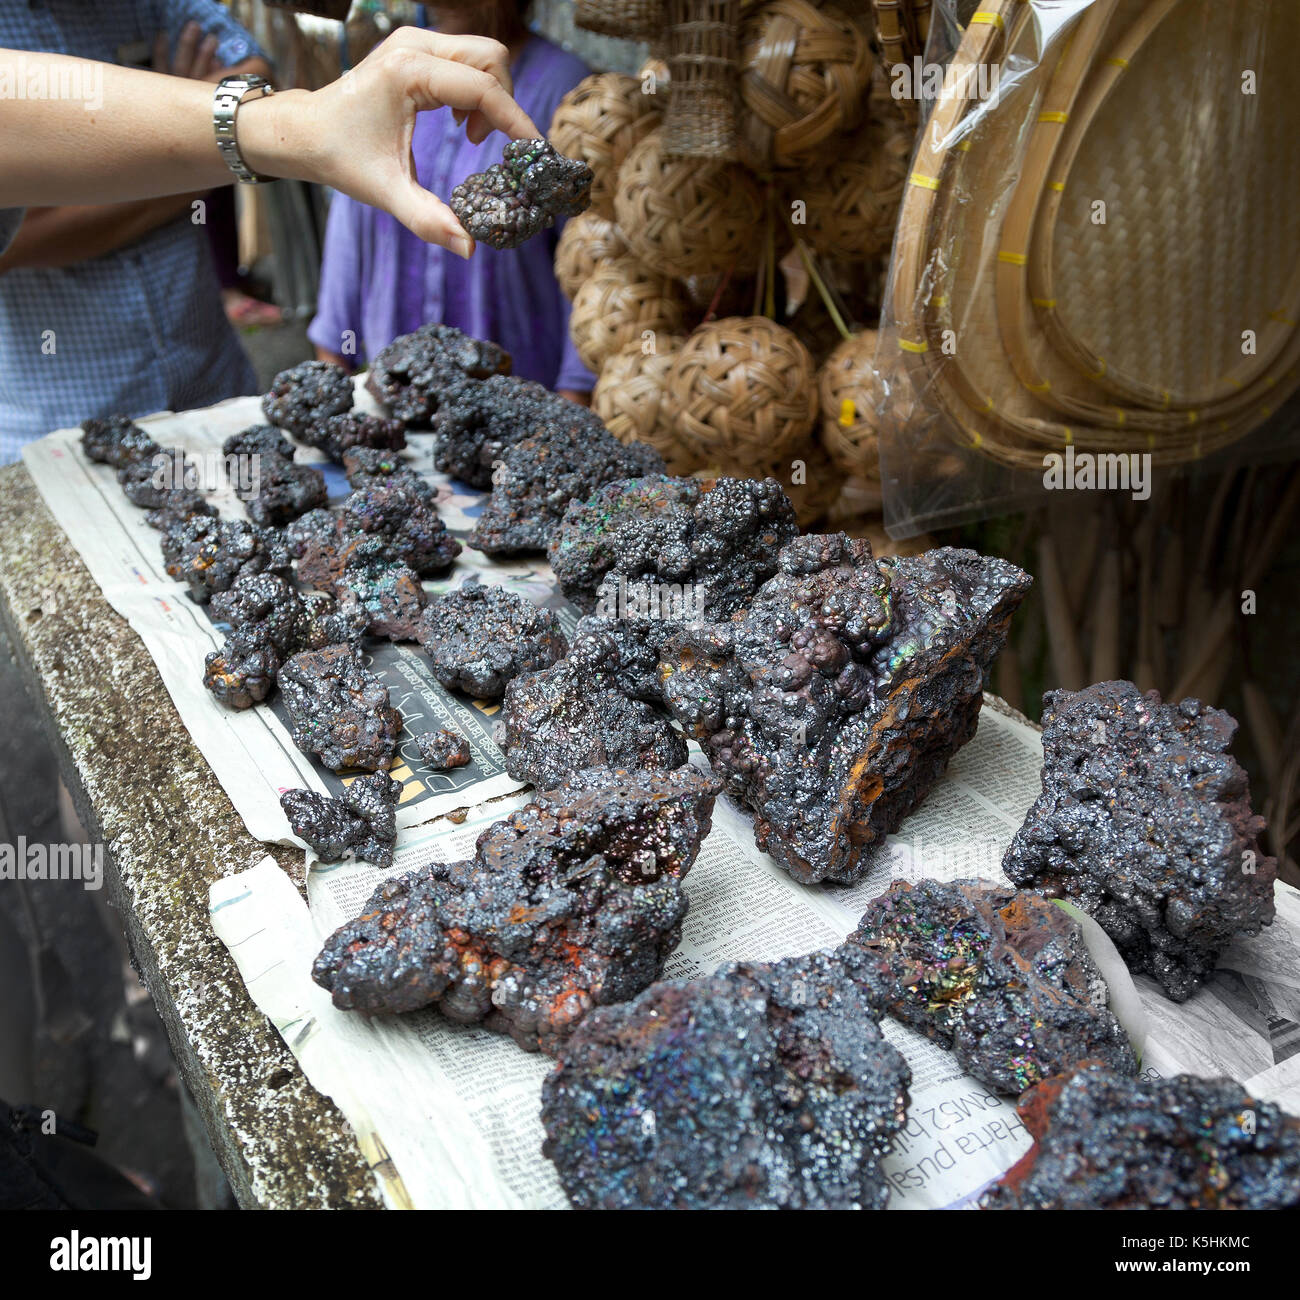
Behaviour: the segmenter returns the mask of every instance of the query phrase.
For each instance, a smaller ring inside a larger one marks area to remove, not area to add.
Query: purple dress
[[[437,246],[425,244],[390,215],[337,193],[331,201],[324,249],[318,311],[307,333],[318,347],[366,361],[395,338],[433,321],[452,325],[473,336],[497,342],[513,355],[513,373],[556,389],[591,390],[595,378],[580,362],[568,336],[569,306],[554,277],[553,262],[559,227],[542,233],[514,250],[495,250],[480,244],[468,262]],[[412,138],[419,182],[446,201],[456,183],[498,161],[507,138],[495,131],[477,146],[470,143],[448,108],[420,114]],[[512,67],[515,99],[544,133],[561,97],[590,71],[581,60],[540,37],[530,36]]]

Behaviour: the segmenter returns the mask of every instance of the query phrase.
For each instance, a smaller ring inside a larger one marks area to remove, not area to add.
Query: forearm
[[[212,119],[213,90],[211,84],[77,59],[0,50],[0,78],[7,67],[16,84],[37,85],[42,75],[50,88],[67,87],[76,93],[60,97],[4,99],[0,141],[0,206],[71,204],[91,193],[106,202],[205,191],[234,179],[215,146]],[[299,137],[304,115],[290,111],[308,92],[289,91],[241,107],[238,118],[240,147],[250,167],[269,175],[307,179],[314,173],[315,144]]]
[[[8,250],[0,259],[0,273],[18,269],[49,269],[67,267],[131,245],[148,234],[189,211],[195,195],[181,195],[119,204],[88,206],[66,206],[39,209],[29,212]]]

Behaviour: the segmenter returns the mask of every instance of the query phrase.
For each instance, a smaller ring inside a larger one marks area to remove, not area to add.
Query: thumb
[[[402,177],[386,195],[383,204],[392,215],[421,239],[448,249],[462,258],[468,259],[474,250],[474,243],[448,206],[435,195],[411,178]]]

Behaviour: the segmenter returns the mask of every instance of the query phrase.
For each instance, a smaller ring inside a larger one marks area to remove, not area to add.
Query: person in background
[[[513,355],[513,374],[542,383],[575,401],[588,402],[595,377],[582,365],[568,337],[569,304],[554,278],[553,263],[559,225],[510,251],[480,247],[469,263],[419,241],[388,214],[340,195],[331,201],[324,246],[318,312],[308,331],[318,358],[352,367],[369,359],[395,338],[427,323],[440,322],[500,344]],[[486,0],[436,11],[435,28],[446,34],[473,34],[494,38],[507,46],[516,101],[544,133],[561,98],[590,71],[581,60],[527,29],[524,18],[528,0]],[[457,183],[501,160],[501,139],[474,144],[460,132],[449,109],[419,117],[411,146],[420,184],[446,200]]]
[[[139,417],[163,409],[185,410],[257,391],[254,372],[225,316],[204,224],[203,192],[121,203],[31,208],[0,262],[0,463],[16,460],[24,443],[87,418],[121,412]],[[248,35],[214,0],[112,0],[92,6],[82,0],[34,0],[0,7],[0,48],[63,53],[211,82],[235,72],[270,76],[270,64]]]

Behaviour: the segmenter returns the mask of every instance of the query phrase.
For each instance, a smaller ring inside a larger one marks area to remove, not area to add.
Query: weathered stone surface
[[[252,840],[181,723],[145,647],[110,606],[46,508],[25,467],[0,468],[0,615],[14,647],[34,706],[46,722],[63,774],[92,839],[105,842],[106,883],[139,971],[168,1029],[180,1074],[193,1096],[220,1162],[241,1205],[281,1208],[380,1207],[381,1200],[349,1126],[335,1106],[307,1083],[285,1043],[250,999],[234,963],[212,931],[207,908],[208,886],[273,854],[301,889],[301,851]]]

